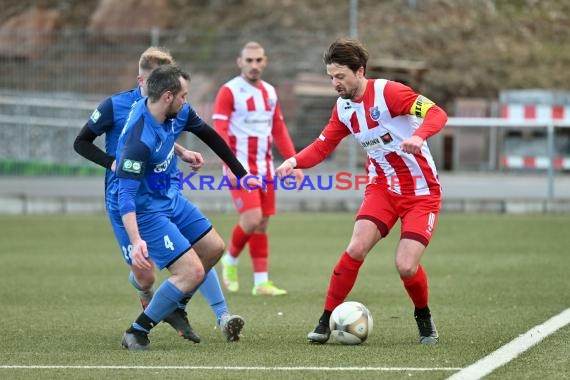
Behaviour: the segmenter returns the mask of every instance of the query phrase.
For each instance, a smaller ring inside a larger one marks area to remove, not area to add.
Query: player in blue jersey
[[[155,271],[143,271],[132,265],[130,253],[132,247],[121,220],[118,205],[118,181],[114,174],[115,168],[115,155],[118,139],[132,105],[146,93],[146,81],[151,72],[158,66],[175,62],[172,57],[164,48],[151,47],[141,54],[139,61],[139,74],[137,78],[139,86],[131,90],[116,94],[106,99],[99,105],[77,137],[74,147],[78,153],[93,162],[106,168],[105,189],[106,207],[112,227],[126,263],[130,266],[129,280],[139,294],[140,301],[144,309],[150,302],[154,293],[153,285],[156,279]],[[207,273],[206,279],[200,287],[200,291],[209,303],[217,318],[217,323],[221,328],[224,335],[229,341],[235,340],[240,331],[226,323],[237,317],[231,316],[224,298],[215,270]],[[173,327],[179,335],[196,343],[200,342],[200,338],[192,329],[189,323],[183,302],[165,321]],[[197,170],[204,164],[200,153],[187,150],[176,143],[175,148],[176,154],[184,161],[189,163],[192,170]],[[98,136],[105,134],[105,151],[100,150],[93,142]],[[172,183],[175,187],[177,178]]]
[[[158,288],[148,306],[127,330],[122,339],[123,347],[134,350],[147,350],[150,345],[148,335],[151,329],[174,311],[179,303],[190,298],[203,281],[205,275],[219,260],[225,248],[225,244],[210,222],[199,209],[183,197],[177,187],[169,185],[169,179],[179,175],[174,158],[174,143],[182,131],[192,132],[211,148],[240,179],[248,174],[222,138],[191,109],[186,101],[189,75],[175,65],[165,65],[153,70],[147,81],[148,98],[143,98],[133,107],[121,134],[117,148],[117,171],[120,215],[132,245],[131,256],[133,266],[143,270],[152,270],[154,264],[160,269],[167,268],[171,274]],[[246,186],[261,186],[261,182],[253,176],[248,176]]]

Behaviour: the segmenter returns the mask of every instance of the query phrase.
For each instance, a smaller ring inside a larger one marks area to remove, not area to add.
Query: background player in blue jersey
[[[175,62],[169,52],[162,48],[151,47],[143,52],[139,60],[139,67],[137,79],[139,86],[131,90],[115,94],[105,100],[99,105],[77,137],[74,147],[77,152],[86,158],[106,168],[105,190],[106,202],[106,208],[117,240],[126,263],[132,268],[128,278],[139,294],[140,301],[144,309],[150,302],[154,293],[153,286],[156,279],[155,271],[142,270],[132,265],[130,253],[132,247],[121,220],[118,205],[118,181],[114,174],[115,168],[115,155],[118,139],[133,104],[143,96],[146,96],[146,81],[151,72],[158,66]],[[229,341],[235,340],[235,335],[240,333],[234,328],[231,332],[226,322],[231,319],[215,270],[208,272],[205,282],[200,286],[200,291],[209,303],[217,318],[218,324],[221,328],[224,335]],[[164,320],[173,327],[179,335],[196,343],[200,342],[200,337],[194,333],[188,321],[184,303]],[[192,170],[197,170],[204,164],[200,153],[187,150],[175,143],[175,152],[184,161],[189,163]],[[94,143],[94,139],[105,133],[105,151],[100,150]]]
[[[144,98],[135,104],[120,135],[117,150],[117,171],[120,215],[132,245],[131,256],[133,266],[143,270],[152,270],[154,264],[160,269],[167,268],[172,274],[158,288],[148,306],[125,332],[121,344],[126,348],[136,350],[147,350],[150,345],[148,334],[153,327],[173,312],[182,301],[191,297],[203,280],[205,275],[219,260],[225,248],[224,242],[201,211],[182,196],[177,186],[172,186],[167,182],[178,174],[174,153],[174,144],[182,130],[194,133],[217,154],[237,177],[245,177],[247,173],[222,138],[191,109],[186,101],[189,75],[175,65],[165,65],[153,70],[147,81],[148,98]],[[247,176],[247,185],[261,187],[261,182],[253,176]],[[231,326],[241,330],[243,319],[228,321]],[[239,333],[234,338],[239,339]]]

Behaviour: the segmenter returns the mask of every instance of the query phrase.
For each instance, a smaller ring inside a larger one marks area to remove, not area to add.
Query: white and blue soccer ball
[[[369,336],[373,329],[373,319],[369,310],[361,303],[353,301],[347,301],[337,306],[332,312],[330,320],[330,326],[331,334],[335,340],[342,344],[349,345],[357,345],[363,343]]]

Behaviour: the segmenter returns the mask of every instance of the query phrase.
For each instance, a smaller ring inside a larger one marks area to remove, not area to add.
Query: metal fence
[[[545,163],[544,167],[526,169],[545,169],[547,173],[547,179],[548,199],[553,199],[554,195],[555,173],[559,170],[570,170],[570,157],[559,156],[556,147],[557,133],[570,129],[570,121],[511,120],[499,118],[461,118],[453,117],[448,119],[447,129],[453,137],[454,142],[452,152],[453,167],[458,168],[462,167],[461,160],[460,140],[463,131],[471,129],[483,130],[482,136],[484,137],[487,148],[487,159],[481,162],[480,167],[487,171],[493,171],[509,169],[504,167],[501,158],[505,152],[505,147],[502,132],[511,129],[532,129],[546,131],[546,137],[543,149],[544,154],[539,156]],[[530,153],[521,157],[522,161],[530,157],[537,158]],[[557,156],[561,160],[562,164],[557,164]]]
[[[0,88],[22,90],[65,92],[88,94],[109,94],[134,85],[139,55],[150,45],[167,47],[178,62],[192,73],[210,79],[216,87],[226,81],[238,72],[235,59],[246,40],[241,33],[194,33],[152,29],[145,33],[95,33],[82,30],[65,30],[52,32],[48,38],[29,38],[21,33],[15,34],[0,33],[4,48],[0,52],[0,65],[2,72],[0,79]],[[264,76],[267,80],[278,85],[300,72],[323,72],[321,53],[330,41],[331,36],[324,33],[308,33],[296,30],[285,33],[265,33],[258,41],[265,46],[270,63]],[[21,40],[29,41],[22,45]]]
[[[139,54],[150,45],[159,45],[167,47],[180,64],[190,70],[193,75],[189,100],[205,120],[210,121],[212,102],[219,86],[238,73],[234,58],[245,41],[240,33],[192,33],[152,29],[145,33],[114,34],[106,33],[90,33],[84,30],[63,30],[35,39],[25,35],[0,35],[4,48],[0,53],[0,140],[0,161],[37,161],[45,163],[90,166],[70,149],[75,136],[91,112],[103,98],[115,92],[134,87]],[[306,88],[315,85],[310,78],[320,78],[326,82],[321,56],[322,50],[330,41],[331,35],[293,30],[287,33],[268,33],[258,40],[265,45],[270,62],[264,77],[277,87],[287,123],[298,149],[314,139],[328,120],[336,95],[320,91],[312,92]],[[448,124],[454,140],[449,148],[439,135],[430,142],[438,166],[442,168],[446,156],[451,155],[451,170],[499,170],[503,145],[498,131],[507,128],[548,128],[543,122],[511,122],[500,119],[452,119]],[[365,157],[351,139],[346,139],[332,157],[337,168],[352,171],[360,170]],[[475,132],[488,154],[472,166],[466,165],[461,141],[471,141]],[[192,148],[205,151],[208,161],[217,166],[217,159],[197,140],[187,136],[182,142]],[[547,144],[558,141],[556,137],[566,125],[554,123]]]
[[[49,163],[81,164],[81,160],[72,152],[61,147],[71,147],[77,128],[82,126],[94,107],[108,95],[135,87],[139,55],[150,45],[167,47],[180,65],[190,71],[192,76],[189,98],[192,105],[206,121],[210,121],[213,100],[220,86],[239,73],[235,60],[245,41],[242,33],[194,33],[152,29],[144,33],[95,33],[84,30],[59,30],[45,36],[0,33],[1,48],[0,53],[0,136],[2,140],[18,142],[13,146],[0,148],[0,160],[42,160]],[[257,40],[266,47],[269,63],[263,78],[276,86],[285,118],[298,149],[315,138],[328,119],[335,97],[314,97],[297,94],[295,87],[303,73],[311,73],[325,80],[324,67],[321,60],[322,50],[330,42],[331,36],[324,33],[309,33],[297,30],[292,30],[286,33],[266,33]],[[190,146],[201,146],[188,139]]]

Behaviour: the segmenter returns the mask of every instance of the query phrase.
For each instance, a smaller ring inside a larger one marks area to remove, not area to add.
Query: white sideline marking
[[[481,378],[514,359],[522,353],[538,343],[551,334],[570,323],[570,307],[559,314],[551,318],[542,324],[534,327],[505,345],[480,360],[449,377],[448,380],[468,380]]]
[[[0,369],[117,369],[121,370],[144,369],[162,369],[167,370],[171,369],[194,370],[246,370],[250,371],[254,370],[263,371],[362,371],[394,371],[413,371],[417,372],[426,371],[456,371],[462,368],[448,367],[420,368],[408,367],[270,367],[226,366],[149,366],[95,365],[4,365],[0,365]]]

